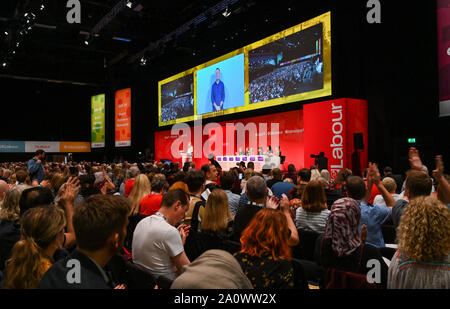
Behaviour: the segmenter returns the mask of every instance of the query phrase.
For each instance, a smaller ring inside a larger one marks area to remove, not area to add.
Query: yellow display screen
[[[205,63],[158,82],[159,111],[159,126],[230,114],[328,96],[332,95],[331,74],[331,12],[324,14]]]

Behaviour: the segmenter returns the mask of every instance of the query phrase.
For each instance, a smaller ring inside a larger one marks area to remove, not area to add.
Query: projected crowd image
[[[323,27],[321,23],[317,25],[262,46],[249,52],[249,84],[250,104],[256,103],[303,93],[321,89],[323,88],[323,47],[322,49]]]
[[[165,122],[186,117],[193,116],[194,114],[194,104],[193,81],[193,74],[188,75],[180,78],[161,86],[161,121]]]

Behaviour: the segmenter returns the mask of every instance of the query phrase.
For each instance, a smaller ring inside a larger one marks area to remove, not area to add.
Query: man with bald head
[[[386,189],[391,195],[395,201],[399,200],[401,198],[399,194],[396,194],[397,185],[395,180],[393,178],[389,177],[385,177],[382,181],[383,184]],[[377,195],[374,199],[373,205],[386,206],[385,200],[384,199],[382,195],[380,194],[381,195]]]

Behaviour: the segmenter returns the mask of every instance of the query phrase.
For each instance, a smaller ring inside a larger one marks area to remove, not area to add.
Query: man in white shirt
[[[394,179],[390,177],[385,177],[382,181],[383,184],[387,191],[391,194],[392,198],[396,201],[400,199],[400,195],[395,193],[397,185]],[[382,195],[377,195],[374,199],[373,205],[386,206],[386,204]]]
[[[188,197],[184,191],[178,189],[166,192],[162,200],[160,210],[154,215],[148,217],[140,221],[135,230],[133,235],[132,250],[133,262],[147,268],[156,278],[163,276],[173,281],[179,275],[183,272],[183,266],[191,264],[184,251],[184,245],[190,227],[183,224],[175,228],[185,217],[185,213],[189,208]]]

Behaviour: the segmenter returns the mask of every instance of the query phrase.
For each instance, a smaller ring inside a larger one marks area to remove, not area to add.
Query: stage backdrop
[[[356,172],[356,170],[352,165],[352,155],[355,151],[354,138],[354,133],[362,133],[363,139],[363,149],[359,151],[360,161],[360,169],[362,172],[368,163],[368,120],[367,101],[352,99],[340,99],[335,100],[304,105],[304,142],[305,166],[308,167],[314,164],[314,158],[309,157],[312,154],[318,154],[323,151],[328,159],[328,168],[333,180],[342,168],[349,168]]]
[[[249,128],[254,124],[256,128],[256,136],[251,136],[247,131],[245,135],[245,147],[252,147],[255,153],[260,145],[265,151],[267,146],[271,145],[274,151],[275,140],[278,139],[282,155],[286,157],[286,169],[288,164],[292,163],[298,168],[303,167],[304,158],[303,149],[303,110],[286,112],[225,122],[220,122],[215,126],[210,123],[206,129],[204,124],[201,129],[207,134],[202,136],[202,141],[194,141],[194,128],[191,126],[191,142],[195,149],[195,143],[201,143],[201,148],[205,144],[209,143],[210,147],[206,146],[206,148],[211,148],[215,155],[234,155],[238,150],[238,137],[235,130],[234,141],[231,140],[233,147],[225,142],[226,138],[226,128],[227,124],[233,128],[240,124]],[[172,155],[171,150],[172,143],[180,136],[177,134],[172,134],[169,129],[168,131],[155,132],[155,160],[168,159],[181,164],[181,159],[177,159]],[[208,163],[207,155],[209,151],[203,154],[201,159],[196,158],[195,153],[193,161],[198,168],[203,164]],[[218,126],[222,128],[223,136],[223,140],[216,134],[214,128]],[[267,144],[265,145],[256,142],[263,139],[267,137]],[[267,129],[264,129],[264,124],[267,124]]]
[[[354,137],[355,132],[363,135],[363,149],[359,150],[359,168],[362,172],[368,163],[368,120],[367,101],[354,99],[340,99],[336,100],[315,103],[304,105],[302,110],[293,111],[218,123],[217,125],[221,127],[225,138],[225,127],[227,123],[235,126],[239,123],[246,125],[254,123],[258,131],[257,135],[266,134],[279,139],[279,143],[282,155],[286,157],[285,164],[280,167],[285,170],[290,162],[298,169],[305,167],[308,168],[314,164],[314,159],[310,157],[311,153],[317,155],[323,151],[328,159],[328,167],[333,179],[342,168],[349,168],[356,171],[352,162],[352,156],[355,152]],[[168,131],[155,132],[155,160],[167,159],[181,163],[181,159],[175,159],[171,153],[171,145],[179,136]],[[225,141],[217,143],[218,138],[214,132],[214,125],[209,128],[201,127],[207,134],[203,135],[202,146],[208,139],[212,149],[216,155],[233,155],[237,150],[237,139],[233,140],[234,151],[227,151]],[[208,152],[206,152],[201,159],[193,159],[197,167],[208,162],[207,158]],[[247,135],[245,142],[246,147],[258,148],[251,146],[251,142],[255,142],[256,136],[250,140]],[[260,123],[267,123],[268,127],[266,131],[258,129]],[[192,127],[191,142],[194,146],[194,131]],[[272,123],[278,123],[278,131],[273,127]],[[266,144],[273,145],[269,137]],[[215,144],[221,145],[218,148]]]

